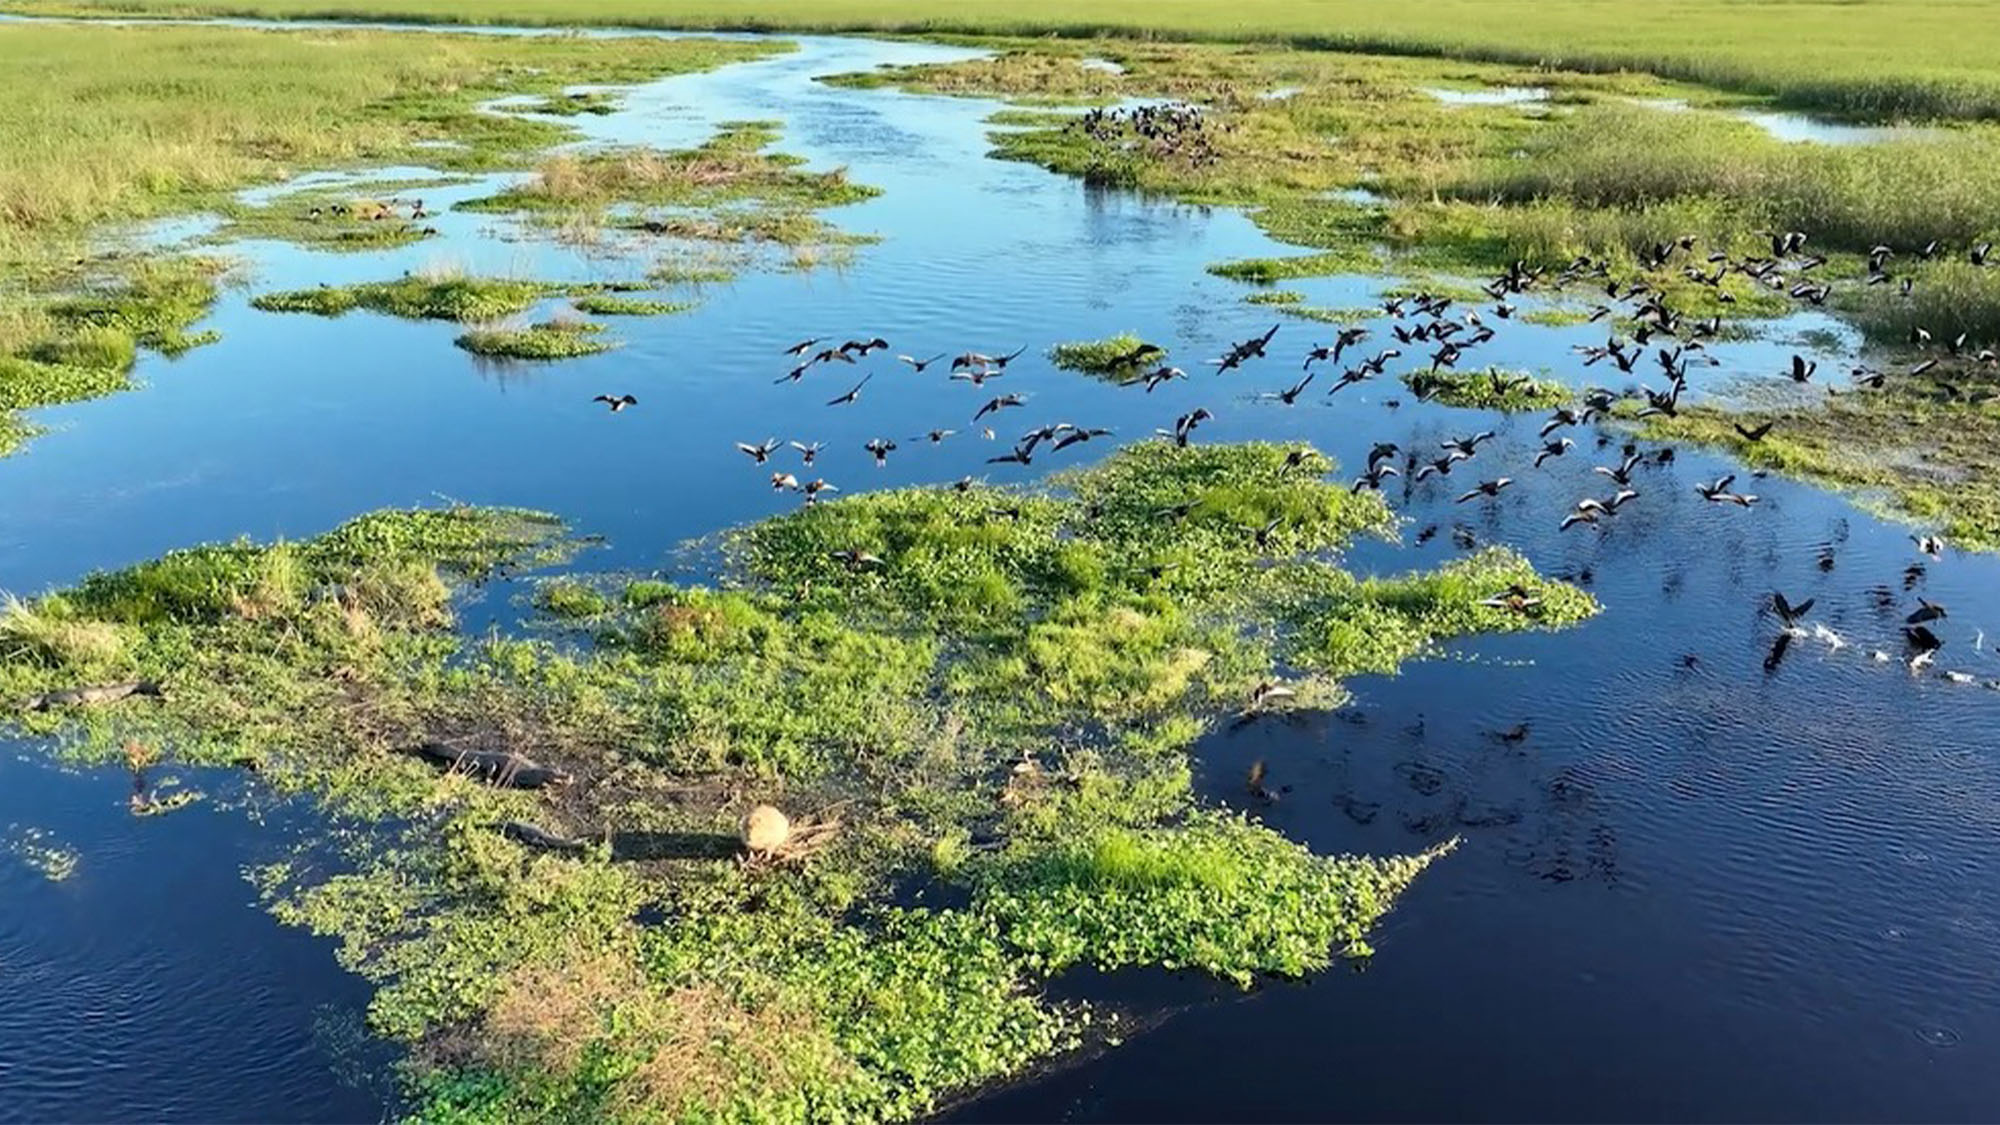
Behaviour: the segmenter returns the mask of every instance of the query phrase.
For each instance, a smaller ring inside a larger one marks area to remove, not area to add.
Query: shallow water
[[[1720,112],[1758,126],[1775,139],[1791,143],[1813,143],[1831,145],[1871,144],[1894,140],[1913,139],[1935,134],[1937,130],[1903,125],[1861,125],[1825,119],[1803,114],[1750,109],[1698,110],[1683,100],[1670,98],[1633,99],[1638,104],[1669,112]]]
[[[549,367],[484,365],[450,346],[457,327],[353,314],[334,320],[255,313],[246,300],[263,289],[385,278],[441,261],[543,279],[638,277],[652,260],[547,244],[504,217],[443,212],[440,239],[385,253],[341,256],[246,242],[256,284],[226,296],[209,323],[225,340],[175,361],[143,360],[144,390],[36,414],[59,429],[0,465],[0,587],[29,592],[205,539],[309,535],[369,508],[449,499],[550,508],[609,541],[583,565],[652,570],[682,541],[791,506],[730,443],[772,436],[827,441],[823,473],[846,490],[956,479],[1028,480],[1044,470],[990,466],[970,415],[992,393],[1026,391],[1031,405],[1003,414],[1000,439],[1060,418],[1140,437],[1199,404],[1217,413],[1200,440],[1305,439],[1356,466],[1375,439],[1434,449],[1445,436],[1491,428],[1501,435],[1447,480],[1392,492],[1410,545],[1360,544],[1350,563],[1387,573],[1460,555],[1455,524],[1476,543],[1508,543],[1601,596],[1606,613],[1571,633],[1475,639],[1394,679],[1361,679],[1347,711],[1268,719],[1204,743],[1200,775],[1217,799],[1238,802],[1249,762],[1264,757],[1283,797],[1260,815],[1320,850],[1410,851],[1458,832],[1466,845],[1428,873],[1380,932],[1368,970],[1268,988],[1240,1004],[1198,1005],[1096,1059],[959,1108],[964,1119],[1473,1118],[1982,1118],[2000,1098],[2000,980],[1990,970],[2000,906],[1985,874],[2000,867],[2000,770],[1990,745],[2000,694],[1876,662],[1918,592],[1952,607],[1940,666],[2000,677],[2000,658],[1972,647],[1977,628],[2000,636],[1996,559],[1950,555],[1905,590],[1909,533],[1816,490],[1771,479],[1738,482],[1765,499],[1749,512],[1704,504],[1690,487],[1730,466],[1694,451],[1641,474],[1639,499],[1602,532],[1554,530],[1573,501],[1606,492],[1593,432],[1543,471],[1528,467],[1539,421],[1424,406],[1387,379],[1285,408],[1253,397],[1286,385],[1323,325],[1283,320],[1269,359],[1220,378],[1199,362],[1280,319],[1201,267],[1216,259],[1282,253],[1241,216],[1092,190],[1029,166],[984,160],[986,102],[827,88],[814,75],[966,55],[960,48],[808,37],[797,53],[639,88],[616,115],[573,119],[592,141],[688,145],[731,118],[782,118],[783,148],[886,189],[884,197],[828,215],[845,229],[883,235],[844,272],[746,274],[679,317],[607,318],[624,349]],[[124,812],[125,775],[0,762],[0,822],[47,827],[82,856],[62,884],[0,858],[0,961],[11,989],[0,1022],[0,1118],[357,1119],[380,1114],[379,1094],[345,1084],[313,1013],[350,1018],[367,996],[320,942],[270,921],[237,871],[283,846],[239,814],[203,806],[145,821]],[[796,338],[879,334],[910,353],[1031,350],[984,392],[882,362],[773,385]],[[1196,378],[1148,395],[1047,368],[1040,348],[1124,330],[1167,345]],[[1839,360],[1857,341],[1829,319],[1802,315],[1692,373],[1697,389],[1774,374],[1802,332]],[[1622,385],[1568,352],[1603,332],[1510,323],[1478,359]],[[1759,609],[1772,588],[1819,599],[1813,615],[1852,642],[1838,653],[1805,639],[1766,671],[1776,624]],[[1389,279],[1348,277],[1286,283],[1323,307],[1365,305]],[[1505,473],[1518,481],[1495,502],[1452,503],[1474,481]],[[613,418],[588,400],[601,391],[635,393],[641,406]],[[878,471],[859,447],[878,434],[904,446]],[[434,206],[493,190],[490,181],[423,193]],[[820,405],[873,371],[859,405]],[[905,440],[937,425],[961,431],[941,447]],[[477,614],[507,616],[504,587]],[[49,1033],[83,1020],[88,1042]],[[1526,720],[1523,741],[1493,735]]]

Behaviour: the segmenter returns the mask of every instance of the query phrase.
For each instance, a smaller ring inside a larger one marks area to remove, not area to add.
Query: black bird
[[[987,458],[987,464],[1017,463],[1025,466],[1031,464],[1032,449],[1017,446],[1005,454]]]
[[[1023,345],[1014,352],[1007,355],[991,357],[990,365],[999,370],[1004,370],[1008,364],[1021,355],[1027,350],[1027,346]]]
[[[1782,624],[1788,628],[1795,626],[1813,607],[1815,599],[1810,597],[1797,604],[1792,603],[1780,592],[1773,591],[1771,603],[1772,608]]]
[[[1157,345],[1143,342],[1126,352],[1112,358],[1107,365],[1113,370],[1137,365],[1165,354],[1165,350]]]
[[[1789,367],[1789,374],[1793,381],[1800,383],[1806,383],[1816,371],[1817,365],[1816,361],[1809,361],[1795,352],[1791,357]]]
[[[1775,424],[1775,420],[1769,420],[1755,427],[1746,427],[1739,422],[1734,425],[1736,432],[1745,440],[1752,443],[1761,442],[1771,431]]]
[[[939,444],[946,438],[956,433],[954,429],[944,429],[940,428],[930,430],[926,434],[911,440],[927,440],[933,444]]]
[[[791,369],[783,376],[774,380],[774,384],[799,381],[803,376],[815,363],[817,359],[809,359]]]
[[[1427,462],[1415,473],[1414,480],[1421,481],[1433,475],[1450,475],[1451,467],[1455,462],[1468,459],[1463,453],[1455,450],[1436,460]]]
[[[887,340],[877,337],[866,341],[851,339],[844,342],[838,350],[842,355],[852,354],[865,357],[873,350],[884,350],[889,346]]]
[[[990,413],[995,413],[1006,408],[1024,405],[1025,399],[1023,395],[1016,393],[995,397],[982,406],[974,416],[974,421]]]
[[[897,357],[898,361],[907,364],[917,373],[921,373],[931,364],[944,357],[945,352],[920,360],[908,355],[901,355]]]
[[[601,394],[595,397],[592,402],[606,403],[612,413],[617,413],[629,406],[636,405],[638,400],[628,393],[616,396]]]
[[[1929,534],[1911,536],[1920,552],[1934,559],[1941,558],[1945,544],[1941,536]]]
[[[1574,441],[1567,436],[1556,441],[1544,445],[1534,458],[1534,467],[1540,467],[1546,459],[1563,455],[1574,445]]]
[[[819,451],[822,447],[822,443],[816,442],[807,444],[791,440],[790,445],[801,454],[803,464],[808,467],[813,465]]]
[[[857,401],[861,390],[872,377],[871,372],[846,393],[828,401],[826,405],[832,406],[853,403]]]
[[[1261,397],[1277,399],[1287,405],[1294,405],[1297,399],[1313,380],[1314,376],[1313,372],[1308,371],[1303,378],[1284,391],[1267,394]]]
[[[1913,625],[1920,625],[1939,620],[1945,619],[1948,615],[1944,606],[1920,597],[1918,599],[1920,608],[1906,617],[1906,624]]]
[[[784,350],[784,354],[795,356],[800,356],[821,342],[822,338],[808,338]]]
[[[1205,408],[1199,408],[1178,418],[1172,430],[1155,430],[1158,434],[1171,438],[1177,447],[1185,448],[1195,428],[1202,422],[1212,419],[1212,414]]]
[[[1496,436],[1493,431],[1481,431],[1467,437],[1449,439],[1441,443],[1441,448],[1459,452],[1466,458],[1470,458],[1474,455],[1479,444]]]
[[[1392,464],[1371,462],[1366,472],[1354,481],[1351,491],[1357,494],[1365,488],[1379,490],[1384,479],[1401,474]]]
[[[1113,431],[1103,428],[1074,428],[1068,433],[1057,439],[1052,447],[1056,452],[1073,445],[1085,442],[1097,437],[1110,436]]]
[[[769,438],[763,443],[755,445],[740,442],[736,443],[736,448],[750,457],[756,465],[766,463],[771,453],[780,447],[780,441],[775,438]]]
[[[1905,628],[1904,635],[1907,643],[1919,656],[1911,662],[1914,666],[1943,647],[1943,640],[1924,625],[1919,624]]]
[[[1170,366],[1161,366],[1153,371],[1122,382],[1121,387],[1144,383],[1147,393],[1151,393],[1157,386],[1177,378],[1185,378],[1186,374],[1182,369]]]
[[[897,443],[889,439],[877,437],[870,440],[863,447],[872,454],[878,468],[885,466],[887,455],[898,448]]]
[[[1384,461],[1397,455],[1401,452],[1400,447],[1394,442],[1374,442],[1367,459],[1367,467],[1372,470],[1379,462]]]
[[[1482,482],[1469,491],[1457,498],[1456,503],[1463,503],[1482,496],[1492,498],[1497,497],[1500,491],[1513,482],[1509,477],[1500,477],[1492,480]]]
[[[1269,547],[1272,534],[1283,521],[1284,517],[1280,516],[1272,519],[1255,531],[1254,538],[1256,545],[1261,549]]]
[[[1937,366],[1939,361],[1935,356],[1917,364],[1909,369],[1908,375],[1912,377],[1923,375]]]

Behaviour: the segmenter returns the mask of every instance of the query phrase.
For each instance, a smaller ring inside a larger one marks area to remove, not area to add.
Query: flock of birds
[[[1196,168],[1219,163],[1219,157],[1210,139],[1210,128],[1201,107],[1189,103],[1148,103],[1131,108],[1092,108],[1064,126],[1064,131],[1081,134],[1100,144],[1128,147],[1155,159],[1176,159]],[[1226,124],[1218,128],[1228,131],[1234,127]]]
[[[1575,349],[1586,369],[1604,365],[1640,381],[1620,391],[1593,385],[1541,422],[1528,472],[1579,448],[1570,432],[1608,414],[1621,399],[1638,401],[1637,417],[1678,414],[1692,367],[1717,365],[1706,344],[1720,331],[1718,318],[1688,318],[1645,281],[1616,282],[1608,261],[1579,258],[1557,272],[1516,263],[1481,286],[1492,306],[1421,293],[1383,300],[1377,326],[1353,324],[1305,351],[1299,377],[1257,398],[1294,406],[1325,371],[1339,369],[1325,395],[1381,377],[1405,354],[1416,364],[1405,380],[1420,398],[1497,335],[1495,324],[1512,319],[1520,295],[1590,285],[1605,294],[1590,319],[1611,319],[1628,333]],[[1824,300],[1824,283],[1798,280],[1825,264],[1822,257],[1804,254],[1805,235],[1795,232],[1771,236],[1771,255],[1734,259],[1725,254],[1698,255],[1693,237],[1661,244],[1644,257],[1650,269],[1665,270],[1680,262],[1687,275],[1717,286],[1731,269],[1809,304]],[[1029,403],[1027,394],[992,388],[1026,352],[1025,345],[1010,352],[944,351],[925,356],[898,353],[894,360],[919,376],[943,364],[949,381],[966,383],[980,401],[965,424],[992,441],[1003,416]],[[1389,479],[1403,477],[1406,500],[1415,484],[1468,471],[1496,433],[1483,429],[1422,449],[1387,440],[1374,442],[1351,491],[1381,490]],[[1555,530],[1603,529],[1642,498],[1641,473],[1674,460],[1671,447],[1645,451],[1626,441],[1614,463],[1591,466],[1605,488],[1576,500]],[[840,489],[815,473],[824,443],[770,439],[735,444],[755,465],[769,469],[772,489],[799,493],[808,505]],[[855,368],[891,347],[886,339],[876,336],[840,342],[811,336],[781,350],[792,364],[774,383],[799,386],[813,373]],[[1031,427],[987,464],[1026,466],[1075,446],[1113,436],[1112,429],[1060,421]],[[1119,385],[1151,393],[1166,383],[1189,378],[1157,345],[1141,343],[1106,363]],[[1904,637],[1912,670],[1925,668],[1944,644],[1931,625],[1945,617],[1942,608],[1926,601],[1909,618]],[[1267,360],[1280,326],[1232,344],[1207,366],[1224,375]],[[1696,495],[1720,508],[1748,511],[1761,501],[1729,475],[1695,485]],[[938,445],[961,431],[941,425],[904,440],[876,435],[862,447],[878,467],[906,445]],[[1846,644],[1829,630],[1801,633],[1811,599],[1795,605],[1779,597],[1770,605],[1785,627],[1781,640],[1812,635],[1838,649]],[[1196,406],[1154,433],[1184,448],[1214,413]],[[1472,481],[1455,498],[1457,504],[1493,502],[1517,479],[1498,473]],[[824,403],[834,409],[856,404],[875,376],[870,370]],[[1882,247],[1868,259],[1867,284],[1883,284],[1894,252]],[[1995,364],[1991,351],[1969,352],[1960,338],[1945,345],[1961,362]],[[1525,611],[1533,608],[1526,591],[1509,590],[1487,604]],[[1886,373],[1856,367],[1853,384],[1864,391],[1888,385]],[[1811,380],[1817,364],[1796,355],[1786,373],[1796,383]],[[617,413],[637,403],[631,394],[603,394],[596,399]],[[1494,370],[1483,374],[1503,396],[1520,377]],[[1737,429],[1747,442],[1763,442],[1779,423]],[[1945,548],[1939,536],[1916,536],[1922,553],[1935,557]],[[1909,370],[1909,378],[1931,372],[1942,359],[1933,355]],[[797,472],[773,463],[787,448],[798,458]],[[1983,264],[1990,248],[1975,245],[1968,256]],[[952,486],[963,493],[977,483],[968,475]],[[1606,449],[1613,439],[1599,431],[1594,447]],[[1264,544],[1277,529],[1251,529]],[[1388,337],[1378,349],[1369,343],[1380,329]],[[1418,533],[1418,543],[1436,534],[1434,525]]]

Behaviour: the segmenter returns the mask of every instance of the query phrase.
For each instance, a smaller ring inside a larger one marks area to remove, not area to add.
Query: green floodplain
[[[1468,633],[1568,627],[1595,612],[1591,597],[1493,549],[1428,573],[1362,580],[1338,563],[1354,536],[1396,534],[1381,498],[1328,481],[1335,466],[1305,446],[1145,442],[1033,489],[904,489],[847,496],[727,532],[715,578],[704,586],[589,573],[559,515],[466,506],[369,513],[303,542],[201,545],[0,608],[0,699],[26,701],[8,721],[73,761],[148,757],[242,768],[323,808],[338,870],[307,854],[254,873],[262,898],[281,919],[339,939],[342,962],[377,985],[370,1029],[408,1048],[399,1072],[414,1116],[436,1121],[910,1119],[1079,1044],[1110,1014],[1045,999],[1041,985],[1079,966],[1195,968],[1244,985],[1368,954],[1367,930],[1449,845],[1405,857],[1320,856],[1192,790],[1191,750],[1206,731],[1247,712],[1338,703],[1346,677],[1390,671]],[[1551,317],[1591,318],[1601,283],[1651,286],[1691,318],[1766,316],[1791,304],[1752,276],[1661,261],[1676,239],[1746,258],[1779,231],[1806,230],[1834,285],[1823,302],[1866,334],[1885,369],[1941,361],[1882,389],[1768,403],[1747,393],[1628,424],[1845,490],[1976,549],[2000,545],[1999,275],[1972,259],[2000,230],[1995,5],[1840,4],[1803,40],[1789,5],[1671,1],[1642,19],[1601,2],[1451,4],[1403,13],[1353,3],[1115,4],[1084,21],[1049,3],[931,14],[898,0],[659,6],[422,0],[143,0],[9,9],[893,31],[966,37],[993,57],[833,80],[1018,102],[993,121],[995,154],[1109,186],[1243,208],[1296,255],[1212,264],[1276,316],[1352,323],[1274,286],[1333,273],[1397,273],[1433,295],[1508,268],[1603,264]],[[739,121],[691,150],[549,151],[570,135],[561,122],[476,112],[485,99],[527,93],[557,119],[602,113],[615,96],[566,92],[725,65],[787,48],[782,41],[511,39],[369,31],[14,25],[0,27],[0,261],[16,281],[0,298],[0,452],[33,457],[30,409],[124,391],[141,349],[173,354],[211,342],[193,329],[229,276],[222,255],[149,255],[106,240],[114,224],[211,209],[238,235],[365,251],[430,238],[396,182],[313,196],[314,214],[240,204],[234,191],[311,170],[428,163],[449,176],[506,168],[532,177],[463,209],[529,215],[554,238],[637,225],[714,249],[589,289],[457,273],[256,294],[258,309],[326,316],[361,310],[463,323],[459,345],[479,354],[555,361],[618,346],[598,317],[674,314],[742,268],[817,268],[860,245],[821,214],[874,193],[841,172],[803,172],[771,124]],[[1480,410],[1549,409],[1570,395],[1539,371],[1411,375],[1411,395]],[[1731,113],[1750,106],[1920,126],[1876,145],[1785,145]],[[476,583],[524,569],[536,572],[535,626],[520,635],[465,635],[458,615]],[[1202,142],[1144,143],[1123,123],[1083,127],[1074,111],[1139,96],[1202,105]],[[1126,336],[1056,345],[1057,365],[1112,378],[1144,340]],[[1545,89],[1547,105],[1451,104],[1430,90]],[[1860,280],[1878,245],[1910,288]],[[101,704],[62,693],[120,683],[145,688]],[[581,315],[518,320],[552,294]]]

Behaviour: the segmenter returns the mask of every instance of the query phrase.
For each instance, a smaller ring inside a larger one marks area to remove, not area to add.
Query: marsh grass
[[[695,302],[656,300],[605,293],[607,294],[590,294],[574,298],[571,302],[578,311],[595,316],[640,316],[667,315],[689,311],[698,306]]]
[[[413,319],[437,319],[467,322],[495,320],[522,312],[559,287],[530,281],[461,275],[446,272],[422,276],[410,275],[393,281],[271,292],[252,299],[252,305],[261,311],[336,316],[358,309]]]
[[[617,342],[604,338],[602,324],[557,318],[520,327],[490,326],[475,327],[455,338],[455,345],[476,355],[484,357],[551,361],[599,354],[619,346]]]
[[[1190,785],[1189,746],[1284,666],[1307,700],[1334,701],[1347,670],[1385,671],[1462,631],[1558,627],[1590,615],[1595,604],[1502,551],[1470,558],[1440,574],[1360,581],[1326,561],[1355,535],[1388,532],[1383,503],[1322,480],[1334,466],[1310,449],[1142,443],[1039,490],[907,489],[848,497],[743,528],[724,542],[721,589],[646,580],[612,588],[572,573],[546,576],[536,603],[592,629],[590,647],[453,630],[454,593],[479,576],[547,560],[558,532],[532,514],[463,510],[377,513],[300,544],[203,546],[83,582],[0,615],[0,700],[117,678],[160,678],[162,697],[94,712],[18,714],[16,725],[62,738],[79,757],[112,756],[133,736],[187,761],[257,760],[269,785],[315,793],[350,826],[339,870],[312,861],[261,868],[257,884],[279,918],[337,939],[341,962],[375,983],[371,1028],[412,1048],[408,1095],[427,1119],[661,1117],[905,1119],[932,1113],[943,1098],[1019,1072],[1076,1042],[1086,1012],[1043,998],[1045,980],[1077,964],[1190,966],[1247,984],[1262,974],[1299,975],[1366,950],[1364,935],[1435,852],[1389,859],[1319,856],[1238,815],[1200,809]],[[579,775],[576,785],[530,793],[485,787],[389,751],[431,740],[520,750]],[[729,863],[742,813],[760,799],[834,826],[810,863]],[[581,840],[580,852],[537,851],[495,830],[515,819]],[[944,881],[963,893],[954,907],[893,905],[911,880]],[[1521,615],[1476,604],[1514,582],[1544,594],[1544,608]],[[881,567],[843,565],[836,550],[871,551]],[[1192,502],[1184,520],[1162,519],[1160,507]],[[672,924],[634,923],[649,904]],[[1278,520],[1266,548],[1253,532]]]
[[[0,117],[0,265],[11,281],[0,297],[0,397],[11,411],[121,390],[139,349],[176,355],[217,338],[191,329],[214,300],[219,264],[205,258],[98,250],[108,227],[168,214],[207,210],[235,215],[239,232],[285,237],[330,249],[377,249],[427,238],[422,228],[388,223],[314,225],[270,209],[242,209],[230,193],[315,167],[416,162],[486,168],[517,165],[567,134],[555,124],[476,112],[480,102],[504,93],[559,91],[574,82],[626,82],[763,55],[783,46],[696,40],[587,42],[442,35],[422,39],[369,31],[274,32],[224,28],[18,25],[0,28],[0,81],[8,111]],[[0,413],[0,456],[17,449],[37,429],[12,413]],[[418,141],[461,141],[451,150],[417,150]]]
[[[1058,368],[1107,377],[1133,374],[1149,365],[1156,366],[1166,360],[1170,353],[1163,346],[1151,345],[1156,351],[1149,352],[1144,359],[1125,362],[1119,362],[1148,344],[1138,336],[1128,332],[1097,340],[1058,343],[1049,349],[1050,362]]]
[[[1679,417],[1650,419],[1640,432],[1659,439],[1696,442],[1723,449],[1750,466],[1850,492],[1882,514],[1942,532],[1953,544],[1966,549],[2000,551],[2000,404],[1986,397],[2000,388],[1991,371],[1959,369],[1941,376],[1893,380],[1885,391],[1843,394],[1816,405],[1781,408],[1737,407],[1708,404],[1683,409]],[[1735,426],[1754,428],[1767,421],[1775,424],[1771,433],[1758,443],[1743,438]],[[1947,380],[1980,401],[1948,395],[1943,382]]]
[[[1867,119],[2000,117],[2000,86],[1988,64],[2000,46],[2000,22],[1988,0],[1925,8],[1884,0],[1861,0],[1816,11],[1812,34],[1802,36],[1791,8],[1704,0],[1665,0],[1644,20],[1606,19],[1602,5],[1585,0],[1492,3],[1485,0],[1446,0],[1404,10],[1356,0],[1253,0],[1163,7],[1140,0],[1105,0],[1084,14],[1059,0],[939,9],[907,0],[859,0],[841,5],[705,0],[663,12],[637,0],[503,0],[474,7],[461,0],[379,0],[347,6],[322,0],[17,0],[17,8],[100,14],[137,11],[297,17],[399,18],[428,22],[487,22],[561,26],[587,24],[745,30],[993,34],[1083,40],[1118,34],[1151,40],[1211,40],[1273,44],[1310,51],[1369,52],[1614,74],[1633,71],[1775,98],[1787,107]],[[1081,47],[1130,64],[1119,45]]]
[[[1548,410],[1572,401],[1573,394],[1562,382],[1551,379],[1538,379],[1527,373],[1497,368],[1473,371],[1441,370],[1415,370],[1402,375],[1402,381],[1418,398],[1450,407],[1484,409],[1511,412]]]

